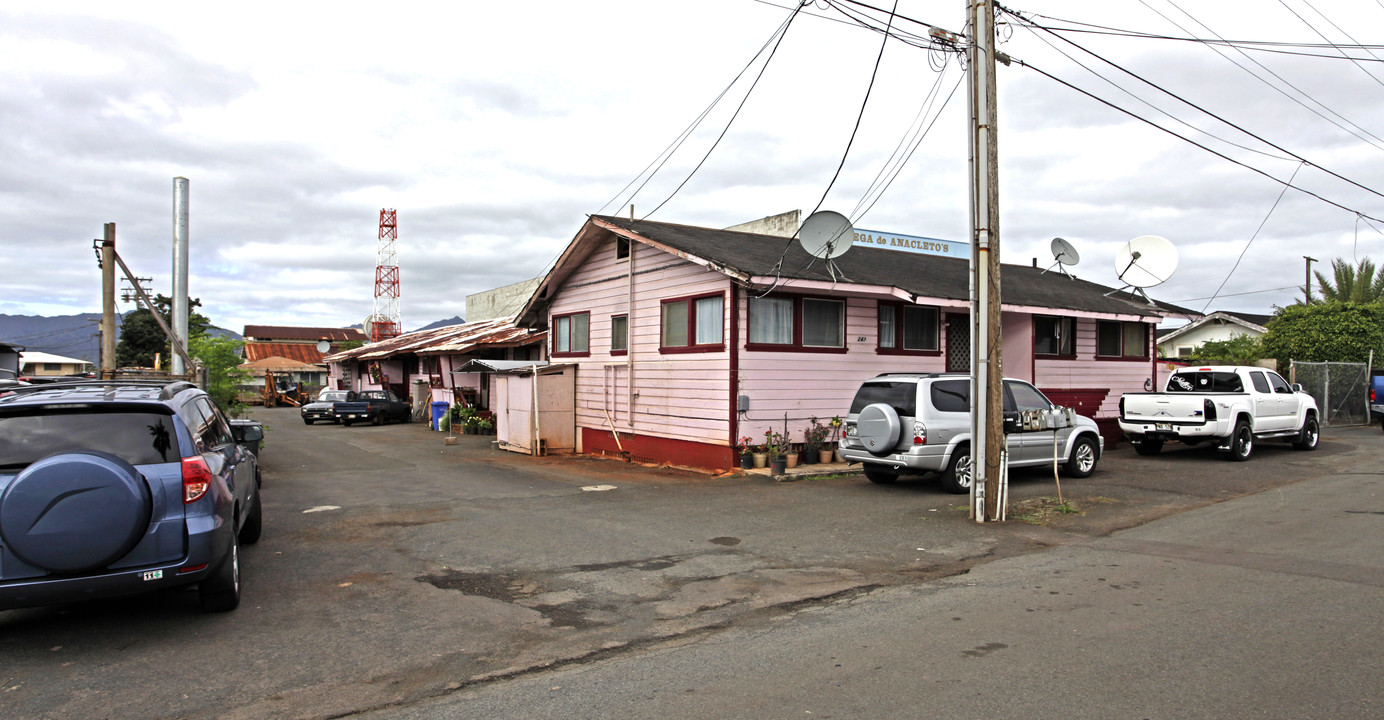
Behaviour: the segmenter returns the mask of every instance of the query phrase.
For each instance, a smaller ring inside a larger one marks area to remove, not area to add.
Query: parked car
[[[254,544],[263,532],[257,456],[236,440],[230,422],[206,393],[187,382],[94,380],[26,387],[0,399],[0,609],[108,598],[185,585],[197,584],[201,606],[208,611],[228,611],[237,607],[241,596],[240,544]],[[238,431],[244,443],[259,443],[263,428],[251,422]]]
[[[366,390],[358,392],[354,401],[337,402],[333,404],[332,414],[344,425],[349,426],[355,423],[368,421],[375,425],[380,425],[387,421],[412,422],[412,409],[409,404],[400,400],[390,390]]]
[[[844,422],[845,430],[839,451],[848,462],[862,462],[865,476],[874,483],[892,483],[904,472],[941,472],[943,488],[954,493],[967,493],[972,485],[970,407],[970,377],[963,374],[887,373],[868,380],[859,387]],[[1061,429],[1007,434],[1009,467],[1052,465],[1055,457],[1067,474],[1078,478],[1092,475],[1103,451],[1103,441],[1093,420],[1077,415],[1072,425]],[[1003,406],[1007,415],[1023,411],[1052,411],[1057,408],[1037,388],[1021,380],[1005,379]]]
[[[1384,374],[1372,374],[1370,379],[1369,394],[1369,402],[1371,422],[1380,422],[1382,428],[1384,428]]]
[[[1120,400],[1119,425],[1139,454],[1150,455],[1160,452],[1165,442],[1176,441],[1192,445],[1212,441],[1228,459],[1242,461],[1250,459],[1255,441],[1276,440],[1291,442],[1300,450],[1314,450],[1319,442],[1320,427],[1316,400],[1298,385],[1290,385],[1274,371],[1254,366],[1181,367],[1170,375],[1163,393],[1126,393]]]
[[[329,421],[335,423],[339,422],[333,411],[334,404],[340,402],[352,402],[356,400],[356,392],[350,391],[323,389],[313,402],[305,404],[300,408],[300,414],[305,424],[310,425],[319,420]]]

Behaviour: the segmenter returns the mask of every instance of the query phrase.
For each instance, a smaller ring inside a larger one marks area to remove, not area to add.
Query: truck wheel
[[[240,572],[238,562],[238,540],[233,536],[231,542],[231,550],[215,573],[198,584],[199,598],[202,609],[207,612],[227,612],[235,609],[239,604],[241,597]]]
[[[1253,434],[1249,424],[1241,420],[1235,426],[1232,436],[1229,458],[1235,461],[1245,461],[1250,459],[1253,449]]]
[[[1097,443],[1089,436],[1080,437],[1073,447],[1069,458],[1064,467],[1066,474],[1075,478],[1086,478],[1092,474],[1096,465],[1098,457]]]
[[[863,473],[870,482],[878,484],[891,484],[897,481],[898,476],[898,472],[877,465],[865,464],[863,467]]]
[[[379,426],[384,424],[384,416],[383,412],[374,415],[371,419],[371,424],[375,426]]]
[[[1294,444],[1295,449],[1308,451],[1316,449],[1319,441],[1319,426],[1316,417],[1309,415],[1305,421],[1299,438]]]
[[[314,422],[314,420],[306,418],[303,420],[306,425],[312,425]]]
[[[1163,446],[1163,440],[1150,440],[1146,439],[1134,444],[1136,452],[1141,455],[1150,456],[1159,454]]]
[[[948,492],[956,494],[961,494],[969,492],[973,482],[972,456],[968,445],[963,444],[958,446],[954,451],[949,464],[942,476],[942,488]]]
[[[353,424],[353,420],[351,419],[342,419],[341,422],[344,426],[349,427]]]

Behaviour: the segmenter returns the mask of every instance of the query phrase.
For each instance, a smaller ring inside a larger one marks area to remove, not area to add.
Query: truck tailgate
[[[1121,418],[1127,422],[1198,423],[1205,421],[1205,405],[1210,396],[1202,393],[1149,393],[1145,394],[1127,394],[1122,398]]]

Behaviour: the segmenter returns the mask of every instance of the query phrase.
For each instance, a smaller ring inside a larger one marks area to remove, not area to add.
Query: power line
[[[1239,256],[1226,276],[1203,308],[1203,315],[1206,309],[1224,287],[1238,267],[1245,254],[1265,225],[1275,209],[1276,209],[1286,193],[1297,173],[1304,166],[1300,163],[1282,189],[1279,195],[1251,237],[1246,243]]]
[[[1283,1],[1278,0],[1284,7],[1326,42],[1331,44],[1331,40],[1324,35],[1320,31]],[[1342,50],[1336,48],[1342,57],[1350,61],[1376,83],[1384,86],[1380,79],[1370,72],[1357,60],[1349,56]],[[1329,19],[1307,0],[1302,1],[1336,29],[1344,34],[1353,41],[1355,39]],[[1331,47],[1335,47],[1334,42]],[[1377,56],[1373,57],[1378,60]]]

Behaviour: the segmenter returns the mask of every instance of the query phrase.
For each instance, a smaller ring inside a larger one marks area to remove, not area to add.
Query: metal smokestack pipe
[[[102,379],[111,379],[115,378],[116,360],[116,305],[115,301],[116,275],[115,249],[116,223],[106,223],[101,247],[102,293],[103,312],[101,326],[101,343],[100,358]]]
[[[171,326],[175,337],[172,341],[187,348],[189,305],[188,280],[189,258],[189,179],[177,176],[174,180],[174,216],[172,277],[172,311]],[[183,375],[189,371],[179,353],[173,351],[171,359],[171,369],[173,375]]]

